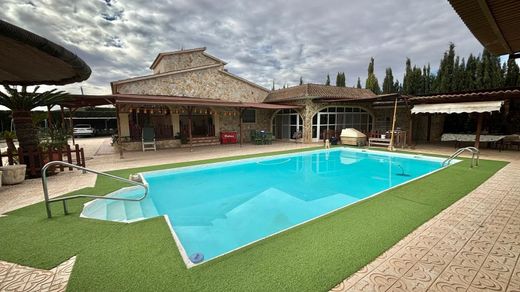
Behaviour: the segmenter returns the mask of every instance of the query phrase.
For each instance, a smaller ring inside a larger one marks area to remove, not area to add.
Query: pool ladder
[[[479,165],[479,160],[480,152],[478,148],[474,147],[462,147],[464,148],[460,148],[456,151],[449,157],[443,161],[442,166],[449,165],[449,164],[453,159],[457,157],[465,151],[469,151],[472,155],[471,162],[471,168],[472,168]],[[476,155],[476,159],[475,161],[475,157]]]
[[[51,209],[50,208],[50,204],[54,202],[62,201],[65,216],[68,214],[66,202],[67,200],[81,198],[86,198],[105,199],[109,200],[130,201],[142,201],[148,194],[148,185],[143,183],[127,179],[109,174],[97,171],[62,161],[51,161],[44,165],[41,171],[41,175],[46,209],[48,218],[52,217]],[[129,198],[122,198],[101,196],[89,195],[75,195],[71,196],[61,197],[50,199],[48,194],[47,169],[52,166],[56,166],[57,165],[62,165],[67,167],[81,170],[85,173],[88,172],[104,176],[131,184],[139,186],[144,188],[145,192],[141,197],[133,199]]]

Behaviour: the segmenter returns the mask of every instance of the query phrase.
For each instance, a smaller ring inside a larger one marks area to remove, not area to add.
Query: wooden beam
[[[69,124],[70,130],[69,128],[72,138],[73,145],[75,145],[75,140],[73,126],[73,119],[72,121],[73,112],[74,110],[71,108],[69,108]]]
[[[483,113],[478,113],[477,125],[475,138],[475,142],[474,147],[479,148],[480,140],[481,131],[482,127],[483,119]]]
[[[485,15],[486,19],[490,26],[493,32],[502,46],[510,53],[514,53],[509,45],[505,39],[504,36],[491,12],[486,0],[477,0],[478,3],[480,7],[482,13]]]
[[[391,132],[390,145],[389,143],[388,150],[390,151],[394,151],[394,136],[396,120],[397,108],[398,97],[396,96],[394,105],[393,118]]]

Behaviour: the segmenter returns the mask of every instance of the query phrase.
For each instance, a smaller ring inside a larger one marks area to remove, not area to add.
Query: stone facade
[[[203,50],[195,51],[179,52],[158,57],[160,59],[156,66],[153,69],[155,74],[189,69],[199,67],[219,64],[221,65],[219,69],[223,69],[224,63],[218,61],[204,54]]]
[[[233,77],[228,73],[219,69],[218,67],[204,69],[172,74],[163,75],[151,78],[118,84],[115,85],[115,92],[123,94],[169,95],[174,96],[182,96],[206,98],[237,102],[263,102],[269,91],[262,88],[243,81],[237,78]]]

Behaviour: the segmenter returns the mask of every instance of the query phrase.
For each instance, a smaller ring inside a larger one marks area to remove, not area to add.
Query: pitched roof
[[[416,96],[409,98],[409,101],[414,104],[433,103],[457,102],[478,101],[483,101],[502,100],[508,98],[520,98],[520,87],[515,87],[511,88],[503,88],[488,90],[480,90],[463,92],[449,93],[443,93],[431,95]]]
[[[83,60],[73,53],[63,47],[40,36],[4,21],[0,20],[0,66],[0,83],[11,85],[35,85],[39,84],[56,85],[62,85],[82,81],[88,79],[91,73],[91,69]]]
[[[181,54],[197,52],[202,52],[203,55],[214,60],[223,65],[227,64],[226,62],[220,59],[205,52],[206,48],[207,47],[200,47],[202,48],[197,48],[189,49],[183,50],[185,49],[175,51],[165,52],[159,53],[151,64],[150,69],[154,69],[158,64],[163,57],[166,56]]]
[[[370,89],[364,89],[345,87],[341,87],[313,84],[305,84],[303,85],[295,86],[283,89],[272,91],[266,98],[265,102],[274,102],[298,100],[305,99],[328,98],[346,100],[372,98],[376,96]]]
[[[460,17],[472,33],[481,43],[486,48],[494,55],[512,54],[520,51],[520,1],[516,0],[497,0],[489,1],[481,0],[477,1],[457,0],[449,0],[450,3]]]

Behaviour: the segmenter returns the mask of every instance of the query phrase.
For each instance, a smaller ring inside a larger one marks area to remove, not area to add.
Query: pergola
[[[509,103],[511,99],[515,99],[520,98],[520,88],[510,88],[508,89],[484,90],[466,92],[428,95],[411,97],[409,100],[414,106],[411,110],[412,114],[426,113],[429,114],[439,113],[443,114],[458,113],[478,113],[477,124],[475,134],[475,147],[479,148],[480,142],[480,138],[484,114],[496,111],[500,111],[503,105]]]
[[[116,108],[116,112],[118,124],[118,133],[122,132],[119,117],[119,111],[121,106],[126,105],[139,105],[143,104],[154,105],[175,105],[180,106],[186,109],[188,116],[188,136],[190,143],[190,150],[193,146],[192,141],[192,120],[193,108],[197,106],[202,106],[227,107],[234,108],[239,112],[240,128],[240,146],[243,142],[243,131],[242,114],[245,109],[270,109],[274,110],[283,109],[297,109],[302,107],[298,105],[277,104],[263,103],[241,102],[226,101],[218,99],[213,99],[193,97],[179,96],[153,95],[123,94],[113,94],[109,95],[71,95],[70,98],[58,104],[62,107],[62,116],[63,114],[63,107],[67,107],[72,112],[79,108],[89,106],[112,105]],[[120,157],[123,158],[123,150],[120,146]]]

